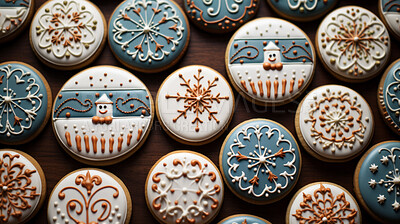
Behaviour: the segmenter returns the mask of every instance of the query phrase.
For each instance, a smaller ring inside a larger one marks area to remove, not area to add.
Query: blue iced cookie
[[[270,222],[262,218],[251,215],[243,214],[239,214],[237,215],[233,215],[226,218],[220,221],[218,224],[270,224]]]
[[[112,51],[119,61],[129,68],[142,72],[149,73],[155,73],[167,69],[177,63],[186,50],[189,42],[189,28],[187,19],[183,12],[175,2],[168,0],[128,0],[121,3],[115,10],[110,19],[109,26],[108,40]]]
[[[0,64],[0,143],[13,145],[26,143],[31,140],[39,134],[46,124],[50,115],[50,108],[52,97],[50,87],[45,79],[39,71],[27,64],[20,62],[11,61]]]
[[[400,223],[400,157],[400,141],[386,141],[375,145],[363,156],[357,166],[354,177],[354,183],[356,194],[359,200],[364,207],[373,217],[381,222],[388,223]]]
[[[185,10],[189,18],[196,25],[200,28],[206,31],[214,33],[223,33],[233,31],[254,17],[257,11],[259,6],[260,0],[244,0],[240,1],[224,0],[215,0],[217,1],[209,0],[185,0],[184,2]]]
[[[285,18],[290,19],[297,21],[310,21],[319,18],[324,15],[334,7],[338,0],[267,0],[267,1],[271,7],[276,13]]]
[[[295,139],[287,129],[278,123],[270,120],[262,119],[253,119],[244,122],[235,127],[229,134],[225,140],[220,152],[220,168],[227,186],[240,198],[248,202],[256,204],[267,204],[272,203],[286,196],[296,184],[300,173],[301,159],[299,148]]]

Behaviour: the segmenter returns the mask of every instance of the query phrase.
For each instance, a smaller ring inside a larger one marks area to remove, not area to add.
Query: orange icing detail
[[[118,139],[118,147],[117,145],[118,151],[120,151],[122,150],[123,137],[119,136]]]
[[[101,137],[100,141],[101,143],[101,152],[104,153],[105,153],[105,143],[106,141],[104,137]]]
[[[93,151],[95,153],[97,153],[97,144],[98,138],[96,136],[92,136],[91,141],[92,139]]]
[[[127,146],[129,146],[131,144],[132,134],[130,133],[128,134],[127,135]]]
[[[300,80],[299,78],[298,85],[299,90],[302,86],[304,82],[304,79],[301,78]]]
[[[246,86],[246,82],[243,80],[241,80],[241,84],[246,92],[248,92],[248,90]]]
[[[84,139],[86,152],[90,152],[90,148],[89,137],[90,136],[86,135],[85,134]]]
[[[82,151],[81,142],[81,136],[77,135],[75,137],[76,146],[78,151],[81,152]]]
[[[270,98],[271,92],[271,81],[269,80],[266,81],[267,93],[267,97]]]
[[[112,153],[113,151],[114,140],[111,136],[111,138],[109,138],[109,152]]]
[[[279,83],[276,79],[274,82],[274,96],[276,99],[278,95],[278,91]]]
[[[289,93],[292,93],[294,89],[294,83],[295,83],[294,79],[291,79],[290,82],[290,86]]]
[[[287,81],[288,80],[284,79],[282,81],[282,96],[286,95],[285,94],[286,87]]]
[[[68,146],[71,147],[72,145],[71,140],[71,136],[69,132],[67,131],[65,134],[66,141]]]
[[[263,89],[263,85],[261,80],[258,81],[258,85],[260,92],[260,96],[263,96],[264,94]]]
[[[138,131],[137,141],[139,141],[143,132],[143,131],[140,127]]]
[[[256,89],[253,81],[251,81],[250,84],[253,94],[257,95],[257,90]]]

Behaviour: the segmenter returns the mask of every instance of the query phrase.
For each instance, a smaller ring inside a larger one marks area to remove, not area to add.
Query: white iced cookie
[[[304,91],[311,81],[315,70],[315,52],[311,42],[307,35],[300,29],[292,23],[276,18],[264,17],[249,22],[243,26],[234,34],[229,43],[226,52],[225,58],[226,68],[230,79],[236,90],[248,100],[263,105],[279,105],[287,103],[293,100],[297,97]]]
[[[48,223],[54,224],[83,223],[122,224],[127,224],[130,220],[132,209],[132,204],[130,195],[126,187],[119,178],[106,171],[92,168],[93,169],[82,169],[74,171],[68,174],[62,179],[58,183],[53,190],[50,196],[47,212],[48,216]]]
[[[319,55],[321,60],[330,73],[339,79],[350,82],[360,82],[368,80],[380,73],[389,59],[390,53],[390,41],[389,34],[385,26],[378,17],[371,12],[363,8],[355,6],[347,6],[335,10],[326,16],[320,25],[316,35],[316,43]]]
[[[32,17],[34,9],[34,0],[4,0],[0,2],[0,42],[2,42],[10,40],[17,35],[28,25],[30,20]]]
[[[52,120],[55,134],[61,144],[68,153],[81,162],[96,165],[109,165],[120,161],[126,158],[135,152],[144,142],[148,136],[153,119],[153,102],[150,93],[144,84],[135,76],[126,70],[112,66],[95,66],[79,73],[66,82],[57,95],[53,108]]]
[[[145,189],[147,205],[154,216],[159,222],[167,224],[184,223],[191,223],[202,224],[209,223],[214,219],[221,207],[224,193],[223,184],[220,173],[211,160],[201,154],[189,151],[176,151],[168,154],[161,158],[151,169],[147,177]]]
[[[57,69],[77,69],[89,64],[99,55],[105,43],[106,37],[106,23],[102,12],[92,2],[85,0],[49,0],[42,5],[37,11],[32,22],[30,32],[30,39],[31,45],[36,55],[47,65]]]
[[[232,118],[234,106],[234,97],[231,89],[228,83],[223,76],[216,71],[206,66],[194,65],[179,69],[166,78],[158,91],[157,100],[157,114],[165,130],[174,138],[188,144],[204,144],[216,138],[225,130]]]
[[[321,160],[331,162],[340,162],[350,160],[361,153],[369,143],[373,135],[374,121],[370,107],[363,97],[352,89],[343,86],[335,85],[325,85],[312,90],[303,100],[298,107],[296,115],[296,131],[303,146],[312,155]]]

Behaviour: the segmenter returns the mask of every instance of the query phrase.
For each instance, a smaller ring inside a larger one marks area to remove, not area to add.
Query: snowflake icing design
[[[96,41],[95,34],[98,21],[94,19],[93,13],[88,10],[84,4],[80,5],[77,1],[64,1],[52,4],[51,8],[46,8],[44,13],[40,15],[38,22],[40,24],[36,28],[36,35],[39,36],[39,41],[38,46],[50,53],[52,52],[55,57],[60,58],[73,56],[78,57]]]
[[[32,205],[29,204],[29,200],[34,200],[41,195],[36,192],[37,188],[35,186],[31,186],[32,182],[31,178],[33,174],[37,172],[36,170],[30,170],[25,168],[25,163],[13,161],[18,159],[21,155],[12,155],[8,153],[4,153],[0,159],[0,190],[1,194],[0,207],[0,219],[3,224],[3,222],[7,223],[10,218],[13,217],[17,219],[21,217],[23,211],[31,208]]]
[[[296,176],[297,168],[295,164],[296,160],[295,149],[292,145],[291,141],[285,138],[280,129],[276,128],[272,128],[268,125],[257,125],[248,127],[238,133],[233,144],[230,145],[227,162],[229,168],[228,173],[233,183],[237,183],[240,190],[245,191],[250,195],[257,197],[265,196],[269,198],[269,194],[278,193],[285,189],[289,186],[290,181],[293,181]],[[279,174],[275,172],[278,168],[282,170]],[[257,145],[248,145],[255,142]],[[240,152],[246,150],[246,153]]]
[[[303,200],[300,204],[300,209],[296,209],[296,214],[292,214],[299,222],[304,224],[309,223],[309,224],[316,223],[355,223],[356,221],[357,210],[351,207],[350,202],[346,200],[346,196],[345,192],[340,193],[334,196],[330,188],[326,188],[323,184],[320,184],[320,187],[315,190],[313,195],[309,194],[303,193]]]
[[[390,167],[388,166],[394,167],[385,175],[386,176],[378,181],[374,179],[370,180],[369,186],[373,189],[377,186],[376,183],[383,187],[387,189],[388,194],[394,196],[394,201],[392,205],[393,209],[397,212],[400,208],[400,173],[398,165],[400,161],[400,148],[394,147],[390,149],[384,148],[379,149],[379,154],[383,155],[380,161],[383,166]],[[384,204],[386,200],[385,195],[379,195],[377,198],[377,202],[380,204]],[[396,151],[398,152],[396,155]],[[370,171],[373,173],[375,172]]]
[[[179,115],[172,120],[175,122],[182,116],[186,119],[188,111],[193,111],[195,118],[191,121],[194,125],[196,123],[195,131],[197,132],[200,130],[199,125],[204,122],[200,117],[205,111],[208,115],[208,120],[215,120],[218,124],[220,121],[215,115],[219,112],[211,110],[213,102],[219,103],[223,100],[229,100],[229,96],[220,96],[220,93],[213,94],[212,88],[217,86],[218,77],[215,77],[212,81],[207,79],[207,87],[203,87],[202,81],[204,77],[201,74],[202,70],[198,68],[198,74],[193,75],[194,79],[196,80],[196,84],[190,85],[190,79],[185,79],[182,74],[179,74],[180,80],[181,78],[183,82],[179,85],[186,87],[186,91],[185,95],[181,95],[179,92],[175,95],[170,95],[168,93],[165,97],[168,99],[176,99],[177,103],[182,99],[185,103],[184,109],[178,111]]]
[[[369,71],[380,64],[381,60],[385,57],[388,48],[389,40],[385,27],[376,16],[358,9],[353,8],[346,11],[346,13],[339,13],[331,18],[333,22],[329,22],[322,35],[322,47],[326,50],[326,54],[332,57],[329,63],[336,64],[340,70],[345,71],[352,75],[357,76]]]
[[[162,60],[176,50],[177,47],[184,36],[184,30],[183,23],[181,19],[177,14],[171,2],[167,0],[133,0],[131,4],[121,10],[117,18],[113,24],[113,39],[115,43],[121,45],[121,49],[131,56],[134,61],[137,57],[142,62],[149,62]]]
[[[26,72],[20,68],[12,69],[11,65],[10,65],[0,68],[0,72],[5,73],[5,75],[0,76],[0,86],[3,86],[3,94],[0,94],[0,134],[6,134],[9,138],[12,135],[17,135],[21,134],[26,130],[31,128],[38,111],[41,110],[43,94],[40,93],[40,87],[34,78],[30,77],[30,72]],[[12,89],[10,84],[14,84],[17,89]],[[19,90],[25,89],[25,91],[21,91]]]
[[[333,152],[344,147],[349,147],[351,150],[357,141],[361,144],[363,144],[364,135],[366,131],[366,125],[363,123],[363,112],[357,96],[351,97],[349,93],[340,91],[336,92],[326,88],[326,92],[322,92],[322,96],[319,100],[315,99],[315,103],[311,104],[311,108],[308,113],[308,118],[304,120],[305,124],[311,122],[311,135],[315,140],[313,144],[321,143],[323,149],[329,149]],[[364,120],[368,122],[369,118],[366,117]]]

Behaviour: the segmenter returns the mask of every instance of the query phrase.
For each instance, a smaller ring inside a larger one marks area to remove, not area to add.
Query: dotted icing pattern
[[[296,142],[292,135],[279,124],[273,122],[268,120],[251,120],[236,127],[227,138],[221,150],[220,163],[225,180],[234,192],[242,197],[258,203],[266,203],[278,199],[283,195],[289,192],[296,182],[298,178],[300,169],[300,153]]]
[[[400,175],[399,171],[400,165],[400,142],[395,141],[393,142],[385,142],[377,145],[365,158],[360,168],[358,179],[359,190],[364,201],[368,208],[377,216],[385,220],[392,222],[400,222]]]
[[[109,40],[111,48],[118,59],[131,66],[140,70],[149,70],[160,69],[174,62],[184,51],[188,40],[189,28],[185,16],[176,4],[168,0],[127,0],[117,7],[110,20],[109,34]]]
[[[42,126],[45,121],[48,110],[48,95],[45,82],[36,72],[26,65],[18,63],[4,63],[0,65],[0,142],[14,144],[28,139],[35,134]]]
[[[300,19],[304,20],[305,18],[309,18],[318,17],[323,14],[324,14],[329,10],[336,4],[337,0],[267,0],[273,8],[283,14],[287,17],[296,19]]]
[[[386,22],[391,31],[398,37],[400,37],[400,1],[398,0],[380,0],[380,11],[383,16],[383,18]]]

